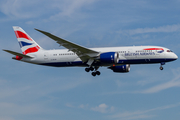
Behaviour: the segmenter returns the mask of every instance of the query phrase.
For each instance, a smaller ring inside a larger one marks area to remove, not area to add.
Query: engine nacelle
[[[114,66],[108,67],[112,70],[114,71],[112,72],[116,72],[123,73],[131,71],[130,70],[130,65],[128,64],[124,65],[118,66]]]
[[[115,64],[119,62],[119,54],[116,52],[106,52],[108,53],[104,53],[100,54],[100,61],[104,63],[115,63]]]

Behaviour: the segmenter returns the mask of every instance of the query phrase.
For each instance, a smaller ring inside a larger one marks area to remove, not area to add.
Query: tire
[[[92,71],[95,69],[92,67],[88,68]]]
[[[89,68],[85,68],[85,71],[88,72],[91,70]]]
[[[96,74],[98,75],[102,74],[98,71],[96,71]]]
[[[163,67],[161,65],[160,70],[163,70]]]
[[[96,76],[96,72],[92,72],[92,76]]]

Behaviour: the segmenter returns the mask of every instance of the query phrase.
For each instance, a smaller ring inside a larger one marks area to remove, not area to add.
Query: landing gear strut
[[[85,70],[86,72],[89,72],[89,71],[94,71],[94,72],[92,72],[92,76],[100,75],[101,73],[99,71],[97,71],[99,67],[99,66],[92,67],[92,66],[88,68],[85,68]],[[95,71],[94,70],[95,70]]]
[[[163,69],[162,65],[165,65],[165,62],[162,62],[160,68],[160,70],[164,70]]]

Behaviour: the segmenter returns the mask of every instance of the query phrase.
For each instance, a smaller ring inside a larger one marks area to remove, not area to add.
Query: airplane
[[[92,76],[101,75],[100,71],[98,71],[99,67],[106,67],[114,72],[121,73],[126,73],[130,71],[130,65],[135,64],[149,64],[160,63],[160,70],[164,70],[163,69],[162,65],[165,65],[166,62],[170,62],[178,59],[178,56],[169,49],[164,47],[156,46],[139,46],[117,47],[110,47],[92,48],[88,48],[63,39],[52,34],[38,29],[34,29],[36,30],[47,36],[55,41],[61,46],[62,46],[68,49],[49,50],[45,50],[34,41],[21,27],[17,26],[13,26],[14,31],[20,46],[22,53],[15,52],[10,50],[7,50],[3,49],[3,51],[5,51],[11,54],[15,55],[12,59],[29,63],[48,66],[59,67],[85,67],[85,71],[87,72],[92,71]]]

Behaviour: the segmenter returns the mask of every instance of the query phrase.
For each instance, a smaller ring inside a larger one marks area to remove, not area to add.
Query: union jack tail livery
[[[18,40],[20,47],[22,51],[22,53],[26,55],[26,54],[38,52],[41,48],[42,49],[28,34],[20,27],[16,26],[13,26],[14,31]]]

